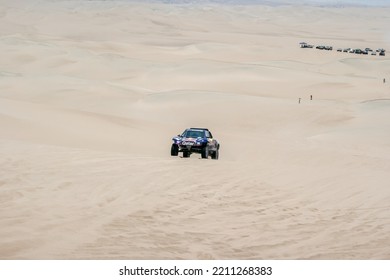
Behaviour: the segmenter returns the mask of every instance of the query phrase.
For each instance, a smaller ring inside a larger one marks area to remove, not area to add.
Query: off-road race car
[[[219,151],[220,145],[218,141],[214,139],[210,131],[206,128],[187,128],[182,134],[172,138],[173,142],[171,149],[171,156],[178,156],[179,152],[183,152],[183,158],[189,157],[193,153],[200,153],[202,158],[207,159],[210,155],[212,159],[219,159]]]

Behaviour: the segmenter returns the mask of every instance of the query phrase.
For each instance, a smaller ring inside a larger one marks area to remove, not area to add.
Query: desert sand
[[[0,259],[390,259],[390,53],[383,57],[335,52],[337,48],[382,48],[390,50],[390,8],[360,7],[320,7],[304,5],[278,5],[168,4],[127,1],[20,1],[0,1]],[[171,138],[189,127],[208,127],[221,144],[220,160],[203,160],[195,153],[189,159],[170,156]],[[299,48],[302,41],[317,45],[333,45],[333,52]]]

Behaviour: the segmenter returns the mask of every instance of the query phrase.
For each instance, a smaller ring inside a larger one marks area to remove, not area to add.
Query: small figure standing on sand
[[[310,96],[310,100],[312,100],[313,96],[311,94]]]
[[[299,98],[299,105],[301,102],[301,98]]]
[[[383,78],[383,83],[385,83],[385,78]]]

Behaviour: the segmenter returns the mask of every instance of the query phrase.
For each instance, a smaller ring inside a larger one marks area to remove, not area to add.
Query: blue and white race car
[[[183,158],[189,157],[193,153],[200,153],[202,158],[207,159],[209,156],[213,159],[219,159],[219,151],[220,145],[218,141],[214,139],[210,131],[206,128],[187,128],[182,134],[172,138],[173,142],[171,149],[171,156],[178,156],[179,152],[183,152]]]

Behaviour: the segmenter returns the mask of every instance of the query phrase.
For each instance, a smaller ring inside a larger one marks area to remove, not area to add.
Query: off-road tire
[[[178,145],[174,144],[172,144],[171,149],[171,156],[178,156],[179,150]]]
[[[201,157],[204,159],[207,159],[209,155],[209,150],[208,146],[207,146],[203,148],[201,153]]]
[[[219,150],[214,151],[211,155],[211,158],[215,160],[218,160],[219,156]]]
[[[183,151],[183,158],[187,158],[190,157],[190,152],[187,151]]]

